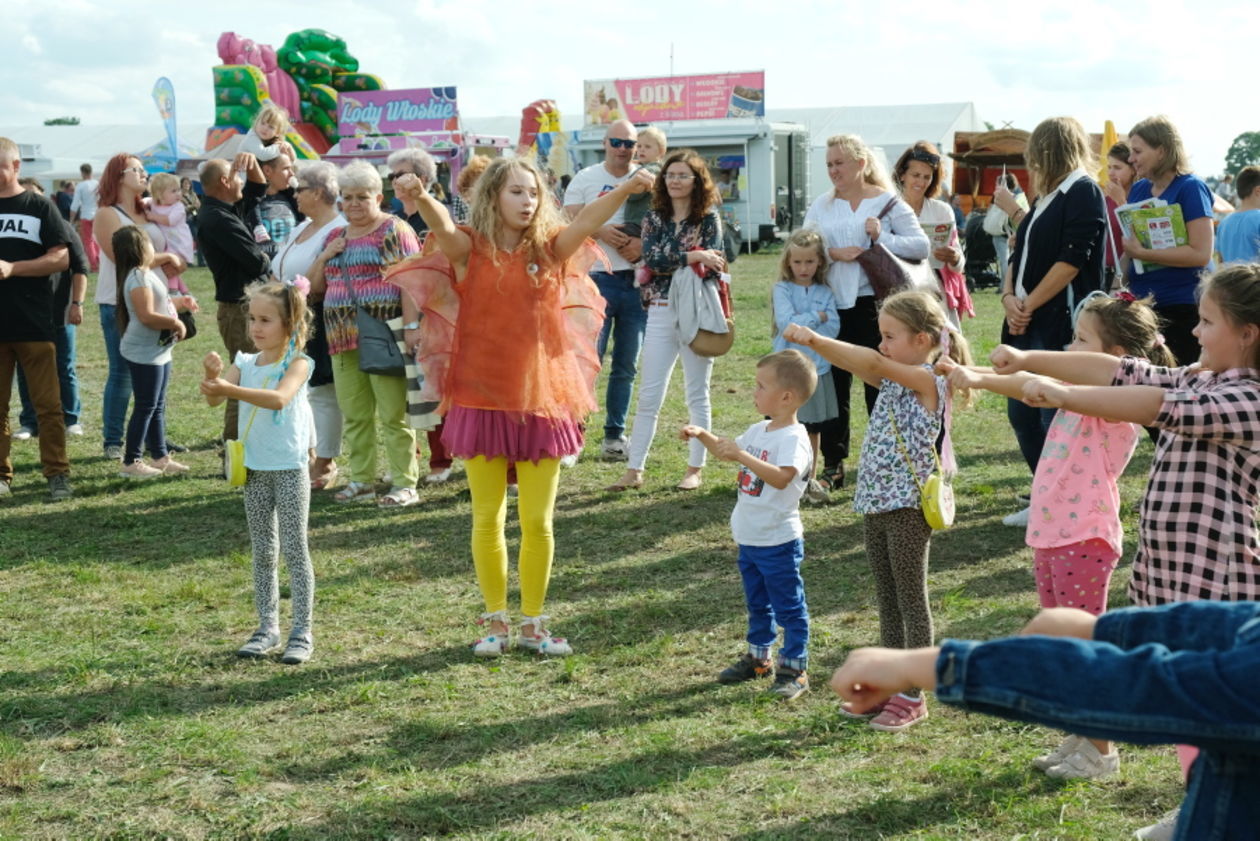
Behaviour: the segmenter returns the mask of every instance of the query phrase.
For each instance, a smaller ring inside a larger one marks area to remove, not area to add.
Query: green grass
[[[557,554],[547,611],[580,653],[566,661],[543,661],[516,653],[494,662],[475,661],[467,648],[481,606],[468,552],[469,502],[463,480],[422,490],[422,505],[398,513],[335,505],[322,493],[312,501],[310,542],[317,575],[315,659],[302,668],[238,661],[232,653],[255,626],[241,495],[221,482],[212,444],[222,421],[197,395],[200,356],[219,347],[210,316],[200,337],[176,349],[170,436],[191,446],[192,478],[128,485],[100,455],[98,416],[105,366],[94,308],[78,340],[88,436],[70,442],[77,497],[69,503],[48,504],[33,442],[15,443],[15,493],[0,509],[0,838],[784,838],[1113,839],[1149,822],[1181,798],[1172,750],[1125,748],[1121,775],[1097,784],[1056,784],[1030,768],[1027,761],[1058,741],[1054,732],[933,706],[931,720],[901,735],[879,734],[840,716],[824,682],[850,649],[878,639],[872,588],[850,486],[828,507],[806,509],[806,579],[813,622],[813,691],[791,706],[769,701],[750,686],[720,687],[712,679],[742,649],[742,597],[728,525],[735,471],[711,464],[703,490],[686,496],[671,489],[684,468],[684,446],[669,433],[686,419],[678,382],[665,407],[644,493],[603,493],[622,468],[596,460],[597,439],[577,468],[564,473],[556,514]],[[933,540],[930,586],[939,636],[995,637],[1013,632],[1035,611],[1030,554],[1019,530],[1000,526],[1028,479],[999,399],[989,394],[955,420],[961,467],[958,523]],[[735,265],[739,340],[713,371],[714,429],[738,433],[756,418],[750,398],[755,359],[768,349],[768,293],[775,257],[758,254]],[[999,333],[997,296],[982,291],[967,332],[983,354]],[[1151,452],[1144,438],[1123,487],[1129,506],[1138,498]],[[1112,604],[1124,605],[1127,560],[1113,581]],[[202,301],[212,301],[208,276],[200,270],[190,278]]]

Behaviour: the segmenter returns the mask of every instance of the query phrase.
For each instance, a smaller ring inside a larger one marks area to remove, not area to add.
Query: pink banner
[[[589,80],[584,83],[586,121],[588,125],[609,123],[619,119],[627,119],[635,123],[672,120],[732,118],[764,116],[764,71],[638,79]]]
[[[458,130],[458,113],[455,87],[417,89],[342,92],[338,96],[338,132],[341,137],[365,136],[405,132]]]

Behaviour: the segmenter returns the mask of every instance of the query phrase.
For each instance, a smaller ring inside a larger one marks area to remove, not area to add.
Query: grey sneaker
[[[313,641],[310,633],[297,633],[289,637],[283,654],[280,661],[285,664],[295,665],[307,662],[313,653]]]
[[[629,453],[629,443],[628,439],[624,434],[615,439],[604,439],[601,450],[601,459],[608,461],[627,461]]]
[[[6,497],[12,494],[10,482],[4,480],[0,480],[0,497]]]
[[[1109,776],[1118,772],[1120,764],[1118,751],[1113,749],[1111,753],[1105,755],[1100,753],[1092,743],[1085,738],[1078,743],[1076,750],[1065,756],[1060,763],[1045,770],[1047,776],[1057,779],[1095,779]]]
[[[69,480],[68,474],[60,474],[48,478],[49,496],[50,501],[60,501],[68,499],[73,496],[73,490]]]
[[[280,645],[280,639],[278,629],[266,630],[260,628],[253,633],[249,639],[236,653],[238,657],[255,659],[264,657],[276,650]]]
[[[805,671],[793,669],[785,666],[781,666],[777,669],[773,684],[766,690],[768,694],[774,695],[786,700],[794,700],[809,689],[809,681]]]
[[[1140,829],[1135,832],[1133,837],[1142,841],[1172,841],[1176,832],[1176,826],[1180,811],[1180,806],[1168,812],[1155,824]]]
[[[106,445],[103,450],[105,458],[120,461],[123,457],[123,447],[120,445]]]
[[[1083,738],[1073,734],[1069,734],[1058,747],[1046,754],[1040,755],[1032,760],[1033,767],[1043,772],[1060,763],[1068,756],[1075,752]]]
[[[28,440],[36,436],[37,434],[36,430],[26,426],[20,426],[12,435],[12,440]]]

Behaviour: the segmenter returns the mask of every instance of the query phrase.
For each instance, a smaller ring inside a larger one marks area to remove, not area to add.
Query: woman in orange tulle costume
[[[524,159],[497,159],[477,181],[470,226],[456,226],[445,208],[422,189],[419,180],[407,175],[395,181],[395,192],[412,194],[442,254],[408,260],[390,273],[389,279],[411,292],[424,313],[419,357],[425,370],[426,388],[438,391],[445,420],[443,443],[449,452],[464,459],[472,503],[472,556],[486,608],[477,624],[489,624],[489,634],[473,644],[476,656],[496,657],[510,646],[510,621],[507,611],[508,559],[504,534],[507,464],[515,461],[519,480],[521,622],[515,645],[544,654],[565,656],[573,651],[565,639],[549,635],[542,612],[554,551],[552,521],[561,457],[579,452],[583,445],[582,421],[595,407],[593,384],[599,365],[593,349],[605,305],[586,273],[594,259],[588,237],[607,221],[628,195],[651,189],[653,176],[643,171],[585,208],[565,227],[537,169]]]

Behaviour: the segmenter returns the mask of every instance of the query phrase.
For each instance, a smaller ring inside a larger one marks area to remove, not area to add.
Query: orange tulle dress
[[[595,344],[603,322],[605,303],[587,272],[601,254],[589,240],[566,262],[546,271],[531,263],[525,250],[499,250],[469,227],[460,227],[473,241],[464,280],[456,284],[450,262],[441,254],[408,258],[389,271],[385,278],[410,293],[423,314],[417,360],[425,376],[422,399],[438,400],[444,416],[443,443],[451,453],[462,458],[503,456],[512,461],[536,461],[578,452],[583,444],[582,421],[596,406],[594,385],[600,366]]]

